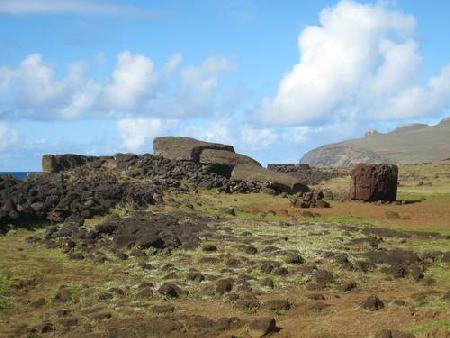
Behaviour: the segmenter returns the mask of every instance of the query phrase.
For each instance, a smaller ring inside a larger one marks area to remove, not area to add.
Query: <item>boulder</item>
[[[188,137],[156,137],[153,142],[153,151],[154,155],[159,155],[165,158],[176,160],[199,162],[200,156],[203,150],[208,149],[222,150],[234,153],[234,147],[229,145],[220,144],[201,141]]]
[[[103,162],[112,157],[110,156],[91,156],[70,154],[58,155],[51,155],[47,154],[42,156],[42,171],[48,173],[56,173],[77,168],[89,163],[92,164],[96,163],[100,166]]]
[[[392,201],[396,200],[398,173],[398,166],[391,164],[357,164],[351,172],[352,183],[350,195],[353,200],[375,201],[379,200]]]
[[[237,164],[234,168],[232,174],[232,179],[250,182],[257,182],[265,184],[270,188],[276,190],[277,192],[281,192],[285,191],[291,193],[304,192],[309,190],[307,186],[301,183],[296,179],[289,175],[275,172],[253,164]]]
[[[204,149],[200,154],[199,158],[199,162],[205,166],[205,170],[210,173],[214,173],[230,178],[233,168],[238,164],[253,164],[258,166],[262,166],[256,161],[248,156],[234,153],[230,151],[218,149]]]
[[[233,166],[233,167],[238,164],[251,164],[261,166],[260,163],[250,157],[245,155],[237,154],[233,152],[225,150],[211,149],[204,149],[201,153],[199,159],[200,163],[205,164],[217,164]]]

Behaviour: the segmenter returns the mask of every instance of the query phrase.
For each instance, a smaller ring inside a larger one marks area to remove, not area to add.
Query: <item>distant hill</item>
[[[300,163],[306,163],[312,166],[325,167],[348,167],[360,162],[377,163],[389,163],[410,164],[442,160],[450,158],[450,118],[445,118],[437,126],[430,126],[423,124],[413,124],[399,127],[391,132],[387,133],[380,133],[374,130],[369,130],[363,138],[349,140],[316,148],[308,152],[300,159]]]

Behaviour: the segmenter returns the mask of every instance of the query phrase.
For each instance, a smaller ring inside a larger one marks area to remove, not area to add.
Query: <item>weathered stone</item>
[[[43,172],[50,173],[55,173],[80,167],[88,163],[101,163],[108,159],[113,158],[110,156],[90,156],[70,154],[58,155],[51,155],[47,154],[42,156],[42,168]]]
[[[201,153],[199,157],[200,163],[205,164],[218,164],[225,165],[233,167],[238,164],[252,164],[256,165],[261,166],[257,161],[248,156],[235,153],[227,150],[215,149],[204,149]]]
[[[398,172],[398,168],[396,165],[382,164],[357,164],[351,172],[352,181],[351,192],[351,199],[355,200],[374,201],[381,200],[392,201],[396,200]]]
[[[234,148],[233,146],[200,141],[189,137],[156,137],[153,142],[153,151],[154,155],[159,155],[165,158],[176,160],[181,160],[199,162],[202,151],[208,149],[222,150],[234,153]]]
[[[236,180],[240,180],[250,182],[257,182],[265,184],[270,188],[280,192],[284,191],[292,193],[300,192],[304,192],[309,190],[307,186],[301,183],[296,179],[289,175],[275,172],[266,169],[256,165],[248,164],[239,164],[234,167],[232,174],[232,178]]]
[[[384,308],[384,302],[379,299],[376,295],[371,295],[362,303],[362,307],[365,309],[372,311],[374,311],[379,310]]]
[[[249,333],[251,337],[262,337],[276,330],[276,320],[273,318],[265,317],[267,318],[257,318],[250,322],[249,327]]]
[[[231,278],[226,278],[224,279],[218,280],[216,284],[216,292],[221,295],[231,292],[234,286],[234,280]]]

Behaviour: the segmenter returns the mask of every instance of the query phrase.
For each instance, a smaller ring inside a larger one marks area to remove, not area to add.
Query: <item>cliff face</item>
[[[389,133],[379,133],[375,131],[370,131],[362,138],[344,141],[339,143],[321,146],[312,150],[307,153],[300,159],[300,163],[306,163],[312,166],[325,167],[347,167],[352,166],[358,163],[386,163],[409,164],[442,160],[450,157],[450,118],[442,120],[437,126],[429,126],[422,124],[415,124],[400,127]]]

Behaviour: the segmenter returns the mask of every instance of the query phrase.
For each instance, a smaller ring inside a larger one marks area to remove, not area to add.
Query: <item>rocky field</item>
[[[201,162],[201,151],[197,160],[170,158],[170,154],[97,158],[21,182],[6,177],[1,181],[0,294],[0,336],[11,337],[369,337],[448,337],[450,326],[450,203],[446,163],[429,165],[422,176],[415,168],[399,168],[401,202],[366,202],[337,199],[346,179],[345,174],[333,175],[318,181],[313,192],[304,192],[305,183],[272,174],[246,158],[235,157],[229,148],[207,156],[220,156],[221,166]],[[429,192],[423,201],[412,192],[412,187]],[[252,181],[244,179],[248,165],[259,167],[251,173]],[[242,163],[239,175],[227,169],[231,160],[233,167]]]

